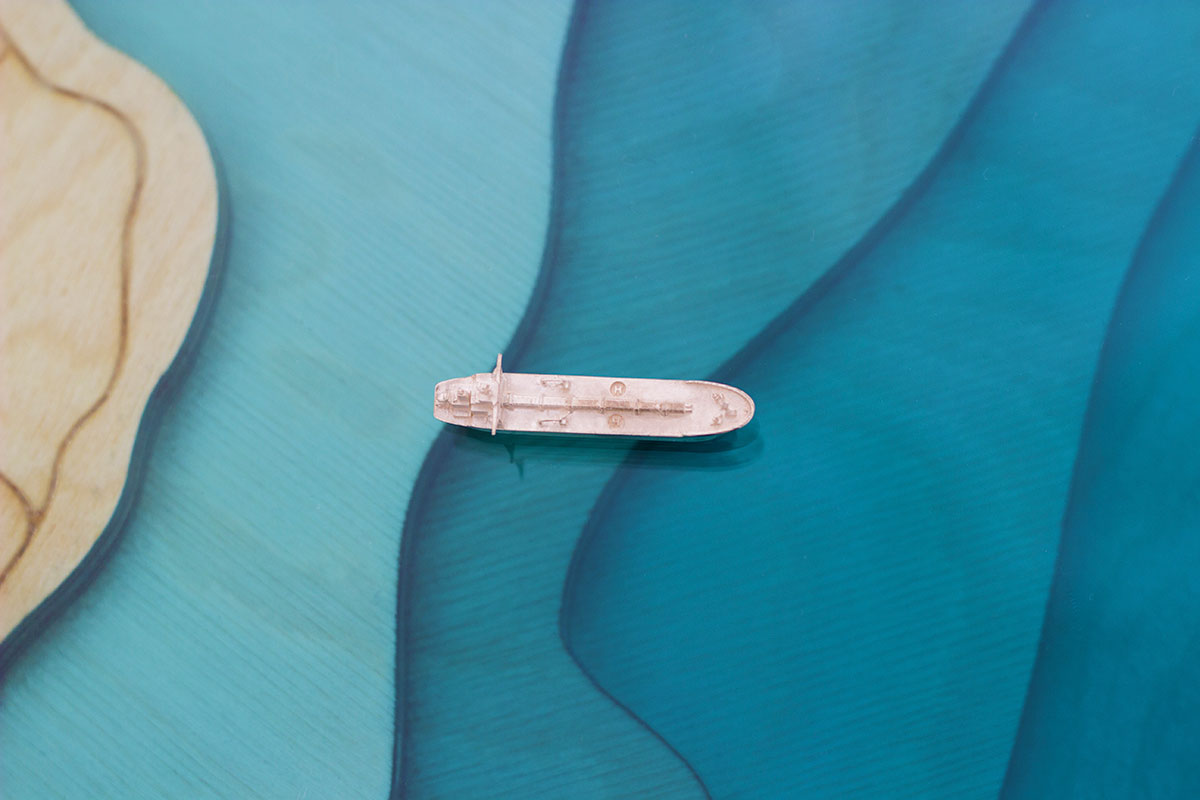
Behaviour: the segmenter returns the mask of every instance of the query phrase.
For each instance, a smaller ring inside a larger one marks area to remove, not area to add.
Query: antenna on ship
[[[502,365],[502,353],[498,353],[495,367],[492,373],[496,383],[495,395],[493,399],[491,434],[494,436],[497,432],[502,394],[502,382],[503,378]]]

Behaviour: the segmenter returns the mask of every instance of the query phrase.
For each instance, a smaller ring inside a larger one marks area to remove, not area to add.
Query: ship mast
[[[503,389],[502,353],[497,355],[496,365],[492,373],[496,384],[495,394],[493,399],[493,403],[491,433],[494,437],[498,428],[502,393]]]

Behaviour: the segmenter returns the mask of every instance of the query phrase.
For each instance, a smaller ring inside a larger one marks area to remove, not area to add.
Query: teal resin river
[[[0,796],[7,797],[690,798],[1200,797],[1200,649],[1200,160],[1200,9],[1181,4],[595,2],[574,4],[334,4],[87,2],[75,6],[96,33],[167,79],[197,116],[223,169],[230,234],[220,294],[193,368],[164,417],[133,513],[97,579],[14,659],[0,690]],[[692,445],[500,436],[440,427],[431,414],[433,381],[487,369],[500,349],[507,370],[714,379],[746,388],[758,405],[754,423],[729,437]]]

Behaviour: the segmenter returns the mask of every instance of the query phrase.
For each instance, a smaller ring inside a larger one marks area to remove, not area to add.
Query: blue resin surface
[[[233,234],[223,295],[195,369],[165,422],[134,517],[98,581],[19,661],[2,689],[0,783],[5,796],[387,797],[419,798],[1192,797],[1200,795],[1200,680],[1195,669],[1200,567],[1200,147],[1199,8],[1098,3],[703,3],[654,1],[565,5],[302,4],[282,15],[275,4],[79,4],[89,25],[172,83],[208,132],[228,179]],[[507,370],[719,378],[751,391],[757,421],[733,437],[689,446],[499,437],[437,427],[428,413],[433,380],[485,369],[503,346]]]

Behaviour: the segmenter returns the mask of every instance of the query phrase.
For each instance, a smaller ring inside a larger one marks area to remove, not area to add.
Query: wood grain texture
[[[217,186],[211,158],[199,128],[180,101],[152,73],[93,38],[66,4],[57,0],[0,0],[0,641],[7,637],[80,563],[106,527],[125,488],[134,441],[150,394],[177,354],[195,314],[208,276],[217,224]]]

